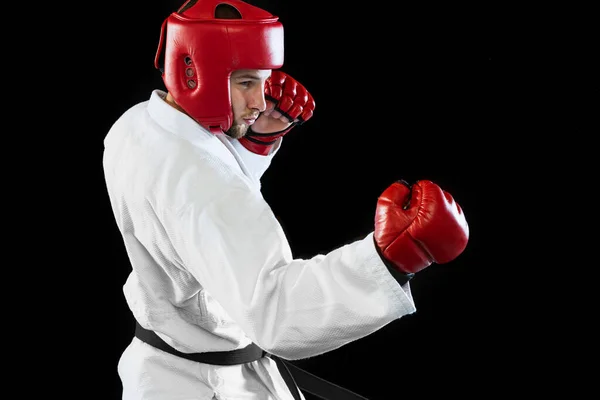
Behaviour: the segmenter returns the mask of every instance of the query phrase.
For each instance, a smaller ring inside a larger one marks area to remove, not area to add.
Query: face
[[[264,94],[265,82],[271,74],[271,70],[237,70],[232,73],[230,79],[230,86],[231,100],[234,120],[231,128],[225,133],[234,138],[240,138],[244,136],[250,127],[259,116],[260,113],[266,110],[266,102]]]

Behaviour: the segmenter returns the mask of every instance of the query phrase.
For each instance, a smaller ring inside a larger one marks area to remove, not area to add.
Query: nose
[[[250,98],[248,102],[248,106],[249,108],[258,110],[260,112],[264,112],[266,109],[266,101],[264,91],[264,87],[256,84],[256,88],[251,92]]]

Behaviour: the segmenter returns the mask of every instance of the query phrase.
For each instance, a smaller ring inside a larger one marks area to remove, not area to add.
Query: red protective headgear
[[[161,35],[155,60],[155,67],[161,70],[165,86],[179,106],[202,125],[214,133],[221,133],[228,130],[234,122],[230,96],[230,76],[232,71],[240,69],[278,69],[283,65],[284,51],[283,28],[277,17],[261,9],[239,0],[190,0],[177,12],[173,13],[166,18],[161,27]],[[215,19],[215,10],[219,4],[226,4],[236,9],[242,15],[242,19]],[[160,58],[164,54],[164,70],[160,64]]]

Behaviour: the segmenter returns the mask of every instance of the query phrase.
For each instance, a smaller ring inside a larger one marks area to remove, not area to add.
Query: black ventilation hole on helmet
[[[176,12],[181,13],[190,8],[197,3],[198,0],[192,0],[188,1],[180,7],[180,9]]]
[[[186,56],[184,60],[185,64],[189,66],[190,65],[192,64],[192,59],[188,56]]]
[[[215,19],[243,19],[241,14],[234,6],[225,3],[220,3],[215,9]]]

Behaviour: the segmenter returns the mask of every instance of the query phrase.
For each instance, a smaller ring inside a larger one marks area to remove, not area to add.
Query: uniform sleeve
[[[333,350],[376,331],[392,321],[416,310],[408,283],[399,284],[388,270],[377,253],[371,232],[362,239],[342,246],[326,254],[320,254],[308,259],[293,259],[289,244],[279,223],[260,193],[240,185],[230,187],[226,192],[201,206],[191,203],[181,211],[170,217],[167,225],[175,247],[189,271],[258,346],[271,353],[289,359],[299,359],[318,355]]]

